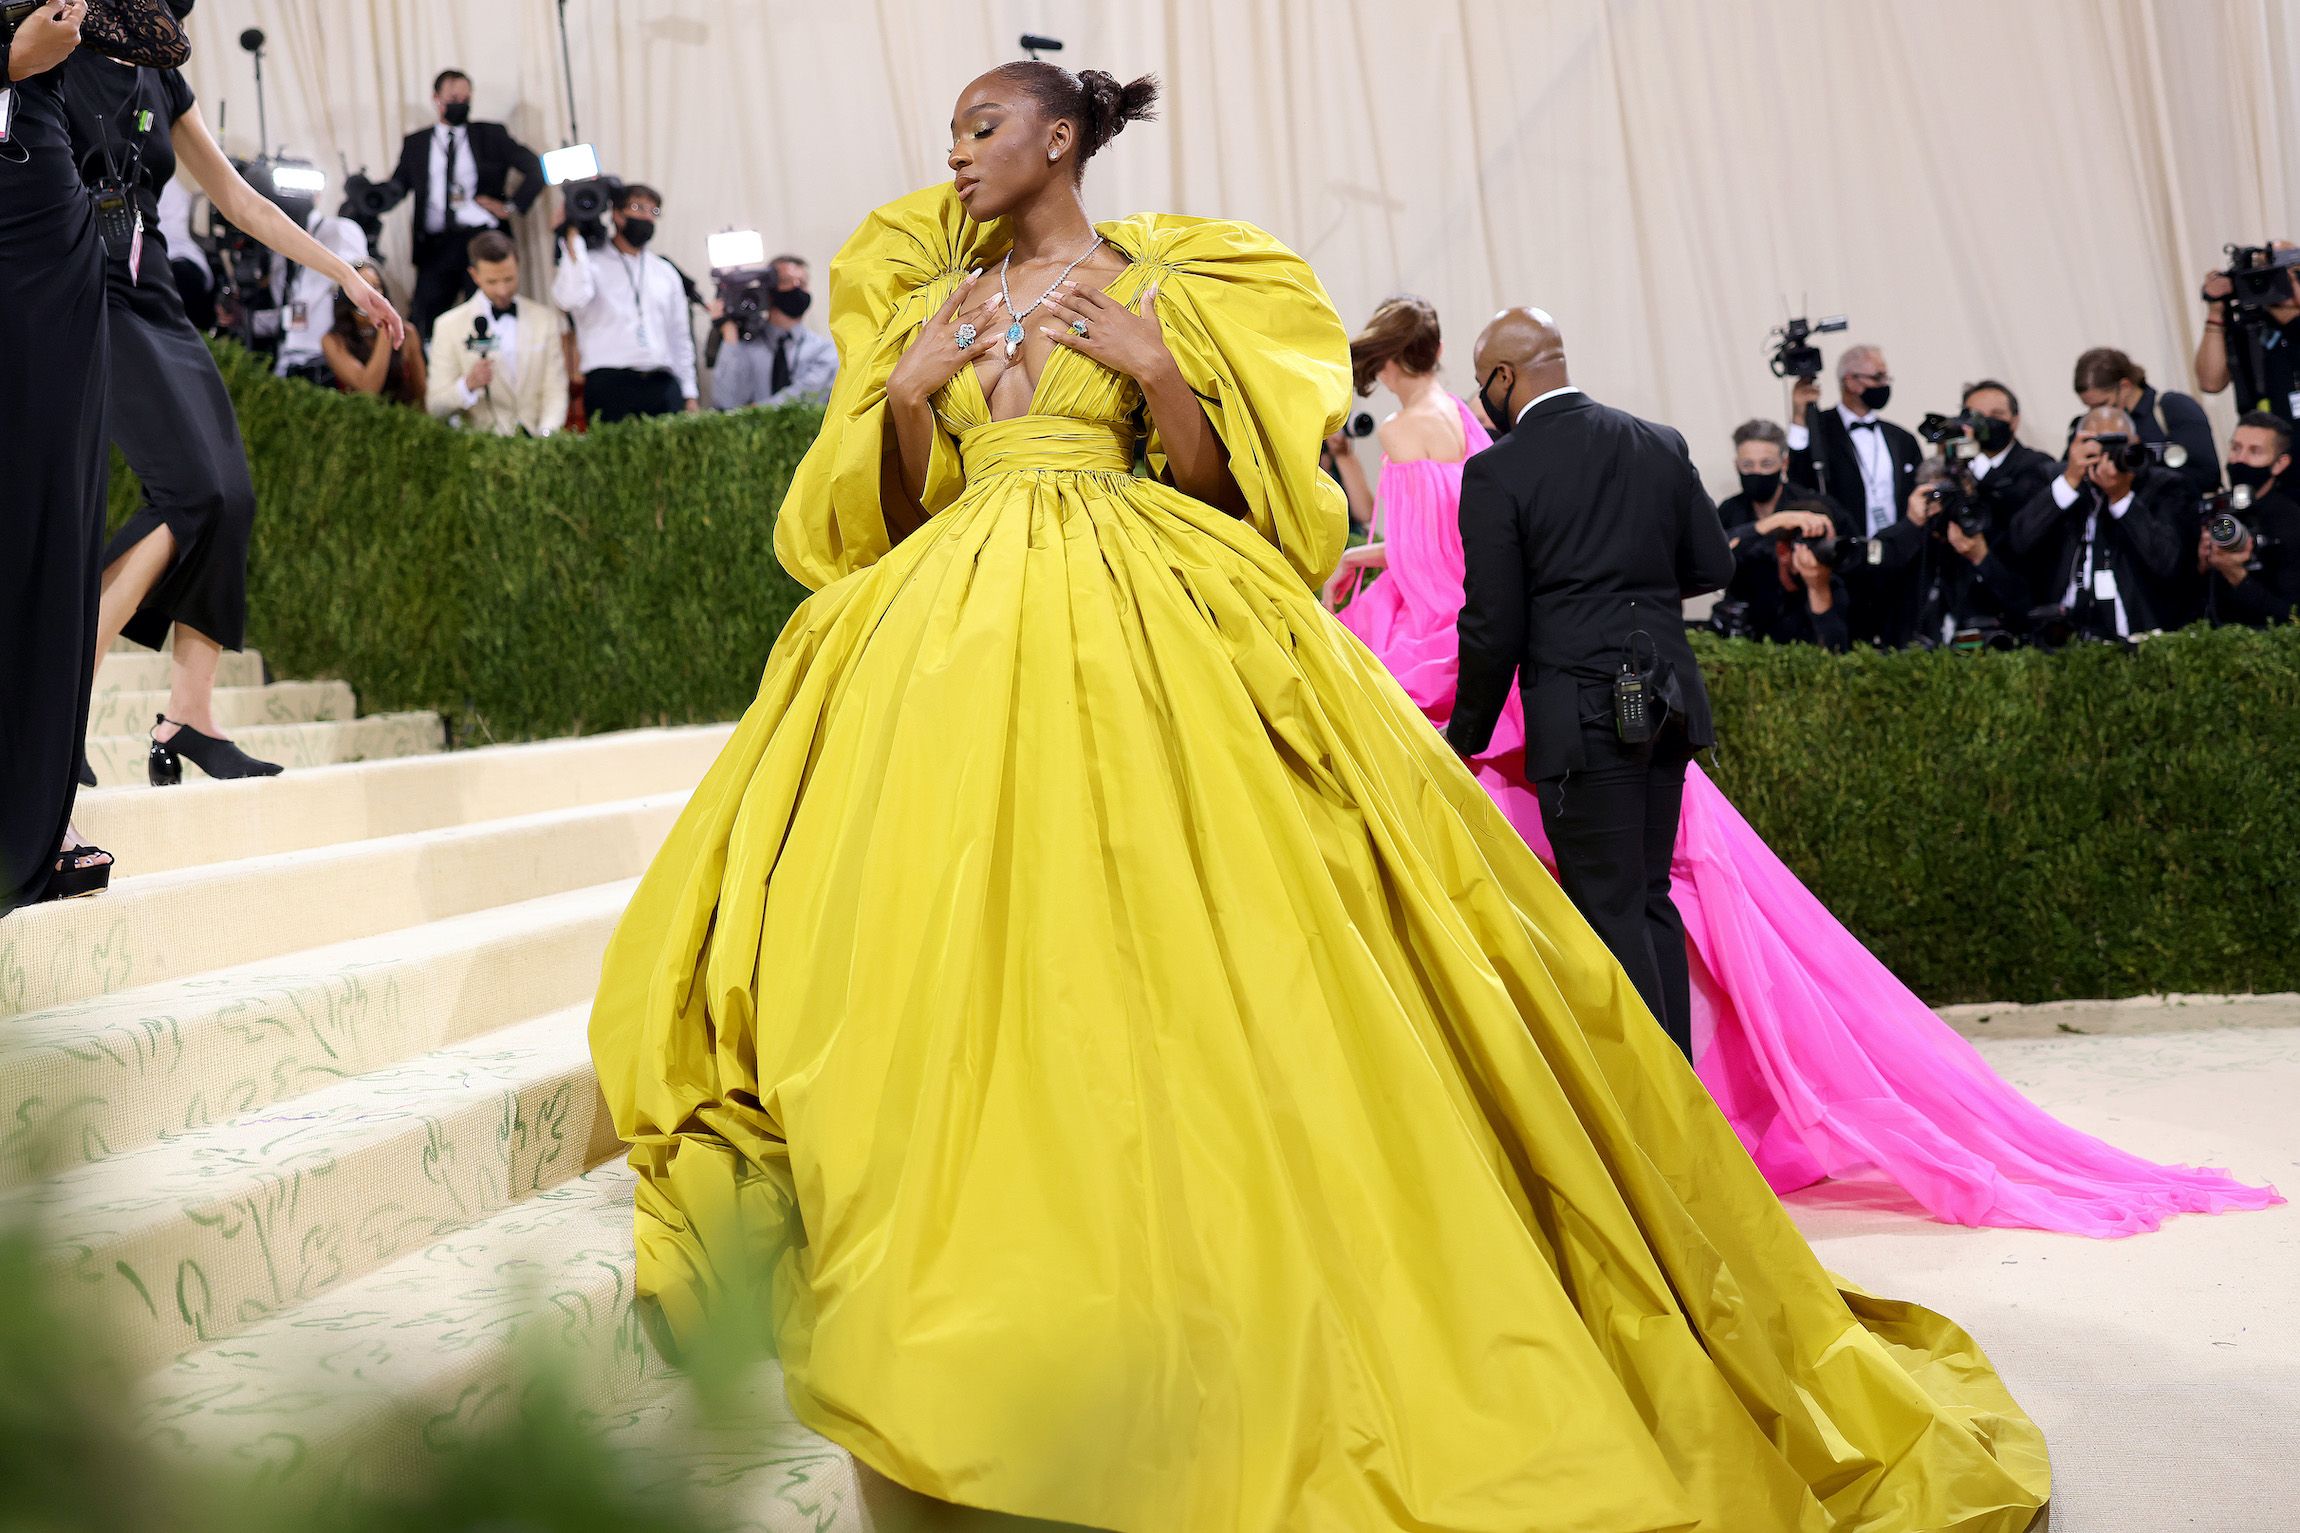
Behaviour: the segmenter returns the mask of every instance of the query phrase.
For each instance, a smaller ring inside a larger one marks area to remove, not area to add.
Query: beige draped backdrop
[[[2224,243],[2292,232],[2300,179],[2299,10],[2293,0],[988,0],[568,0],[577,110],[610,171],[665,192],[662,250],[700,278],[709,231],[745,226],[821,265],[870,206],[940,176],[955,92],[1034,30],[1066,40],[1063,64],[1163,77],[1163,120],[1131,128],[1096,161],[1087,195],[1097,218],[1151,207],[1257,221],[1309,256],[1353,325],[1386,293],[1413,290],[1437,304],[1448,331],[1447,381],[1466,392],[1475,331],[1498,304],[1540,303],[1565,326],[1577,380],[1607,400],[1680,426],[1719,488],[1730,482],[1727,432],[1749,414],[1780,415],[1786,396],[1765,370],[1765,333],[1789,313],[1850,313],[1854,338],[1882,343],[1899,381],[1894,416],[1953,406],[1960,381],[1996,374],[2023,393],[2031,442],[2058,448],[2075,354],[2093,343],[2124,346],[2162,383],[2186,388],[2201,317],[2194,290]],[[236,153],[257,147],[252,68],[234,38],[251,24],[268,32],[271,139],[341,175],[341,156],[388,175],[401,134],[428,123],[430,78],[450,64],[476,77],[478,116],[503,120],[538,150],[568,138],[554,0],[201,0],[190,77]],[[405,211],[387,241],[405,290]]]

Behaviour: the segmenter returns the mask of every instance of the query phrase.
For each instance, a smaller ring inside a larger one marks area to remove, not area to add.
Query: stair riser
[[[33,907],[0,922],[0,1017],[45,1010],[103,994],[429,922],[443,917],[637,876],[658,848],[680,807],[676,796],[265,859],[131,879],[98,898]]]
[[[76,814],[85,835],[120,855],[122,868],[147,873],[637,797],[692,789],[724,745],[729,726],[640,731],[542,745],[498,747],[296,772],[260,782],[191,782],[160,795],[134,785],[82,794]]]
[[[411,958],[365,962],[333,973],[291,974],[269,983],[261,976],[238,976],[180,1010],[124,1013],[118,1003],[95,1001],[25,1019],[27,1036],[0,1053],[0,1100],[18,1104],[0,1136],[0,1189],[260,1109],[322,1087],[584,1001],[592,989],[616,912],[606,908],[561,923]]]
[[[105,692],[156,691],[164,694],[172,682],[172,655],[136,649],[114,652],[107,656],[97,674],[95,688],[99,701]],[[226,652],[220,656],[215,684],[219,688],[254,687],[265,684],[264,660],[258,651]]]
[[[235,731],[232,739],[249,755],[294,770],[351,762],[435,753],[445,748],[444,727],[437,716],[429,714],[397,714],[313,724],[266,725]],[[131,734],[91,734],[87,740],[88,757],[102,787],[146,786],[150,720],[147,715]],[[197,766],[186,760],[183,775],[187,783],[205,780]]]
[[[159,1211],[146,1203],[74,1211],[71,1226],[54,1232],[80,1310],[128,1365],[146,1371],[195,1346],[235,1336],[252,1324],[328,1291],[606,1159],[618,1146],[588,1066],[571,1064],[513,1088],[472,1093],[451,1105],[416,1104],[385,1138],[369,1124],[299,1124],[283,1110],[280,1133],[310,1135],[309,1152],[271,1161],[256,1173],[218,1165],[214,1191]]]
[[[357,714],[356,701],[350,685],[340,682],[289,682],[266,687],[216,689],[212,704],[218,728],[231,737],[253,727],[353,720]],[[157,716],[167,711],[167,690],[98,692],[94,697],[87,733],[92,736],[125,735],[150,732]]]

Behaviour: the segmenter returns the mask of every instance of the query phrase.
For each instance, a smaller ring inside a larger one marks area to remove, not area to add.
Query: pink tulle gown
[[[2262,1207],[2282,1201],[2272,1189],[2248,1187],[2215,1170],[2153,1164],[2060,1123],[2014,1090],[1831,916],[1773,853],[1696,764],[1689,769],[1672,886],[1687,931],[1694,1004],[1693,1036],[1698,1072],[1771,1184],[1783,1193],[1835,1176],[1886,1177],[1940,1221],[2111,1236],[2150,1231],[2171,1214]],[[1384,460],[1379,482],[1388,568],[1344,607],[1339,617],[1389,668],[1433,723],[1442,727],[1455,703],[1463,557],[1458,525],[1460,462]],[[1524,718],[1514,693],[1476,774],[1536,852],[1555,869],[1535,796],[1522,779]],[[1469,454],[1492,439],[1458,400]]]

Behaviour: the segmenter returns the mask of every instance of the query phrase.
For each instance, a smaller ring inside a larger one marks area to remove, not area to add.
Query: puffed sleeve
[[[795,474],[778,516],[774,543],[779,561],[801,584],[815,590],[876,561],[890,546],[880,499],[887,379],[920,327],[979,259],[979,253],[1005,244],[1002,225],[974,223],[946,184],[912,194],[871,213],[836,255],[829,273],[829,323],[840,361],[821,430]],[[956,453],[938,431],[922,504],[930,514],[949,505],[963,485]]]
[[[1144,280],[1160,286],[1156,309],[1167,344],[1227,450],[1230,469],[1244,495],[1252,525],[1278,548],[1309,585],[1320,585],[1331,571],[1347,541],[1348,515],[1345,493],[1318,465],[1322,441],[1340,426],[1350,398],[1352,381],[1346,329],[1310,265],[1266,232],[1242,222],[1144,214],[1105,229],[1114,242],[1150,270]],[[1154,471],[1165,472],[1163,445],[1154,434],[1147,448]]]

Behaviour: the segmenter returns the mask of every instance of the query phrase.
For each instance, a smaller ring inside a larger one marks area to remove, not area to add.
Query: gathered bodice
[[[1133,465],[1137,439],[1144,427],[1143,397],[1135,380],[1108,369],[1084,354],[1059,346],[1045,359],[1025,415],[994,421],[977,367],[969,364],[935,395],[937,422],[955,438],[969,483],[990,474],[1028,469],[1089,472],[1128,471]],[[1146,282],[1143,266],[1131,262],[1105,290],[1110,297],[1135,310]]]

